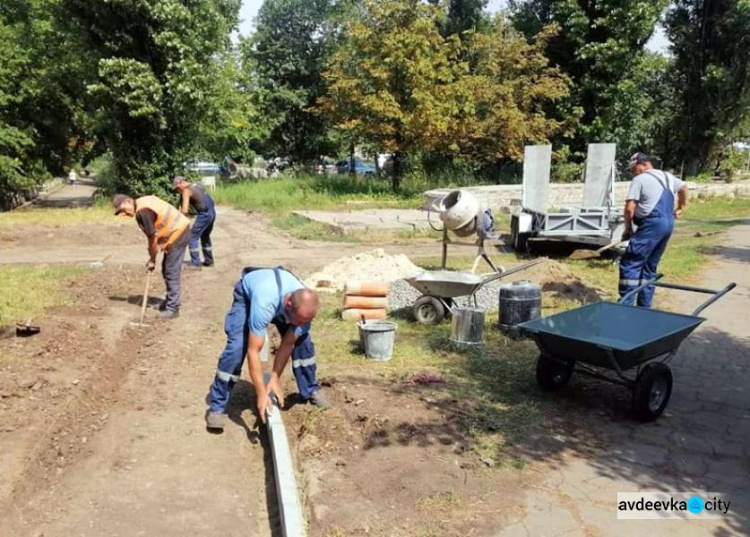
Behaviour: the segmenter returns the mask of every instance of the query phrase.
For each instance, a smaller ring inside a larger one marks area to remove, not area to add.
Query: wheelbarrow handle
[[[478,285],[477,289],[491,282],[511,275],[515,273],[520,272],[545,261],[548,259],[543,257],[534,260],[528,263],[508,270],[503,272],[498,272],[487,277],[477,284]]]
[[[705,309],[721,298],[732,290],[736,287],[736,283],[732,282],[722,289],[717,291],[713,291],[713,296],[696,308],[692,313],[693,316],[697,316]]]

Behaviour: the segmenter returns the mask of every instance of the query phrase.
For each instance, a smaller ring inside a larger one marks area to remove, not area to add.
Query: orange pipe
[[[388,299],[384,297],[356,296],[348,295],[344,297],[344,308],[378,309],[386,309],[388,306]]]
[[[352,309],[346,309],[342,311],[342,319],[346,321],[358,321],[363,319],[368,320],[382,320],[387,318],[387,311],[384,309],[362,309],[354,308]]]
[[[345,294],[350,295],[385,297],[388,293],[388,284],[384,282],[347,282],[345,286]]]

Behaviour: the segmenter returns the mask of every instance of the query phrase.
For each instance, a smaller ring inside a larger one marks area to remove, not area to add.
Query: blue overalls
[[[669,186],[666,174],[663,181],[655,174],[646,172],[657,180],[663,189],[662,193],[654,209],[645,217],[641,219],[634,219],[637,229],[629,241],[627,249],[620,262],[620,272],[619,293],[621,297],[644,282],[656,277],[659,262],[665,250],[674,228],[674,195]],[[648,286],[638,293],[637,306],[651,308],[655,290],[655,286]],[[628,299],[627,305],[633,305],[635,297]]]
[[[191,229],[191,239],[189,245],[190,256],[192,265],[197,266],[201,265],[199,245],[199,240],[206,265],[213,265],[214,261],[212,250],[211,234],[216,216],[214,201],[206,192],[205,197],[206,210],[198,213]]]
[[[248,332],[247,323],[250,312],[250,301],[243,290],[242,278],[234,285],[233,303],[225,319],[225,332],[227,336],[227,342],[224,350],[220,356],[215,378],[210,390],[210,410],[214,412],[225,413],[231,389],[239,379],[248,346]],[[309,332],[302,335],[297,339],[291,357],[293,373],[302,399],[307,400],[320,388],[316,380],[316,371],[315,348]],[[272,321],[282,337],[292,326],[288,324],[282,314],[283,304],[279,271],[284,270],[281,266],[273,269],[251,268],[243,269],[242,277],[255,270],[274,270],[279,296],[279,302],[276,315]]]

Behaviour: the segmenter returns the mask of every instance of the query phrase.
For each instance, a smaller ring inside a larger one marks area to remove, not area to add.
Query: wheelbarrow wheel
[[[574,368],[574,364],[570,362],[561,361],[541,353],[537,363],[536,374],[537,382],[544,391],[554,391],[560,389],[568,383],[572,375]]]
[[[446,314],[444,305],[435,297],[425,295],[416,300],[413,306],[413,314],[417,322],[421,324],[430,325],[438,324],[444,319]]]
[[[633,409],[636,416],[643,421],[653,421],[660,416],[668,404],[672,390],[672,374],[670,368],[664,363],[652,363],[645,366],[638,376],[633,394]]]

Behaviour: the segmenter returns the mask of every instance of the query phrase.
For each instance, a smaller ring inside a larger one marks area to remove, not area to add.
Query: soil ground
[[[301,242],[270,229],[261,218],[221,207],[215,232],[216,268],[184,273],[182,317],[160,324],[149,309],[146,328],[134,326],[144,276],[145,242],[135,223],[46,229],[16,227],[2,231],[0,263],[105,262],[69,284],[74,303],[47,311],[38,337],[0,339],[0,536],[278,535],[268,450],[253,413],[253,391],[244,381],[233,391],[229,423],[223,435],[209,435],[204,428],[205,396],[224,342],[223,316],[231,301],[231,288],[243,265],[284,265],[304,275],[335,259],[364,249],[363,245]],[[419,385],[379,373],[377,368],[332,366],[320,355],[319,371],[335,407],[326,411],[294,403],[284,414],[296,458],[311,535],[629,535],[639,530],[655,535],[744,535],[749,534],[750,402],[748,398],[750,343],[746,320],[749,280],[750,225],[731,230],[731,247],[718,249],[703,282],[714,287],[735,279],[740,287],[705,313],[709,320],[675,359],[675,392],[668,411],[657,423],[643,426],[630,420],[625,390],[577,378],[563,393],[541,399],[547,421],[514,445],[516,464],[498,466],[477,456],[466,441],[478,410],[469,399],[457,398],[445,384]],[[708,490],[727,493],[736,505],[725,518],[707,521],[616,522],[616,493],[640,490]],[[430,240],[365,246],[418,258],[439,256],[439,243]],[[163,285],[157,276],[152,296],[163,297]],[[535,390],[531,357],[527,390]]]

